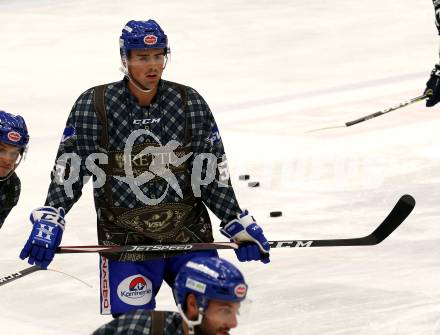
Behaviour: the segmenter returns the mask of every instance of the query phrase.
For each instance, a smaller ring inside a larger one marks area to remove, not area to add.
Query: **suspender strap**
[[[152,329],[151,335],[163,335],[164,333],[164,325],[165,327],[164,318],[164,312],[162,311],[152,311],[151,316],[151,321],[152,325],[151,329]]]
[[[109,140],[108,137],[108,122],[106,113],[105,102],[105,91],[108,85],[101,85],[94,88],[94,93],[93,95],[95,112],[99,121],[100,121],[103,127],[99,138],[99,143],[101,147],[106,148],[108,147]]]
[[[187,110],[188,95],[187,91],[187,87],[181,84],[175,83],[176,86],[180,92],[182,101],[182,108],[184,112],[185,116],[185,126],[184,145],[190,143],[192,135],[190,120],[189,114]]]
[[[103,85],[97,86],[94,89],[93,97],[94,103],[95,113],[97,117],[98,121],[100,121],[102,125],[102,129],[98,139],[100,147],[107,150],[109,146],[108,127],[108,121],[105,104],[105,93],[107,86],[107,84]],[[107,180],[104,186],[104,191],[106,199],[111,203],[113,203],[113,199],[112,194],[110,183],[108,181],[109,176],[106,176]]]

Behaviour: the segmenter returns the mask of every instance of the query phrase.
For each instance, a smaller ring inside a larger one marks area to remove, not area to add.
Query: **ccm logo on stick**
[[[274,242],[269,242],[269,244],[271,248],[282,247],[288,247],[292,248],[299,247],[311,247],[313,241],[272,241]]]

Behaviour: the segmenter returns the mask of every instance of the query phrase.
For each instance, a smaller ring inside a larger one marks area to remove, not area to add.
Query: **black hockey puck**
[[[248,185],[250,187],[259,187],[260,185],[260,183],[258,182],[249,182]]]
[[[270,213],[270,217],[278,217],[282,216],[282,212],[280,211],[271,211]]]
[[[249,180],[250,176],[251,175],[246,174],[245,175],[241,175],[239,176],[239,180]]]

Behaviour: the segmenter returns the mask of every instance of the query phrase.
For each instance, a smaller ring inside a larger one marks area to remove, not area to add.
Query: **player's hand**
[[[220,229],[220,232],[234,242],[239,243],[239,248],[235,250],[238,260],[244,262],[242,261],[260,260],[264,263],[270,263],[269,255],[270,247],[268,242],[264,235],[261,227],[257,225],[254,218],[249,214],[247,210],[244,210],[237,219],[235,219],[227,223],[224,227]]]
[[[430,95],[426,102],[426,107],[431,107],[438,103],[440,100],[440,65],[438,64],[437,63],[431,73],[430,77],[427,83],[426,84],[426,88],[424,94],[428,94]]]
[[[66,211],[61,207],[57,209],[49,206],[46,206],[35,209],[30,216],[31,223],[33,224],[31,233],[26,243],[19,256],[23,260],[29,257],[28,262],[30,265],[34,264],[46,269],[54,257],[57,248],[60,244],[65,224],[64,216]]]

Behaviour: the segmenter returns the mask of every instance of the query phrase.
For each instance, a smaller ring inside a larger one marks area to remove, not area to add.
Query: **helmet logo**
[[[8,132],[7,136],[10,141],[15,142],[19,142],[21,139],[21,135],[17,132],[13,131],[9,131],[11,132]]]
[[[157,36],[153,35],[146,35],[144,38],[144,43],[147,45],[155,45],[157,42]]]
[[[246,285],[242,284],[238,284],[234,289],[234,292],[237,297],[240,298],[244,298],[246,295],[247,288]]]

